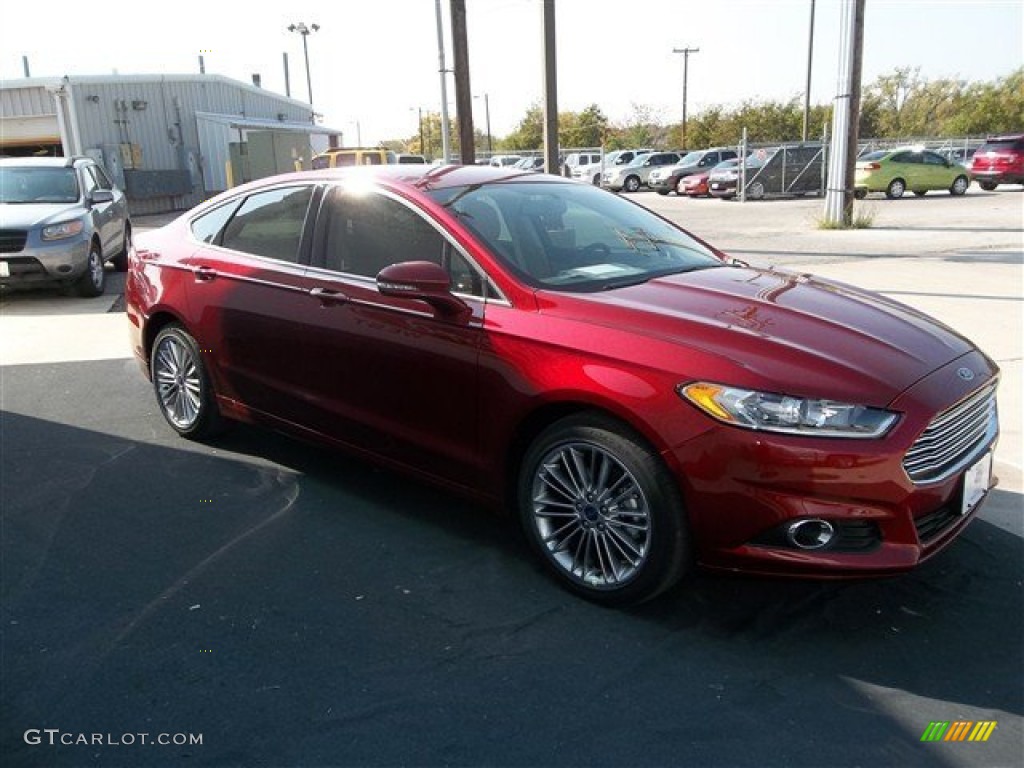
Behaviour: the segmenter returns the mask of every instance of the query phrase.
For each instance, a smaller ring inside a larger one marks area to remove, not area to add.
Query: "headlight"
[[[80,220],[74,220],[46,226],[42,230],[42,239],[46,241],[64,239],[75,236],[83,230],[85,224]]]
[[[898,418],[897,414],[886,410],[823,399],[809,399],[737,388],[705,382],[696,382],[678,387],[679,394],[716,420],[732,425],[749,429],[812,436],[850,438],[876,438],[885,434]]]

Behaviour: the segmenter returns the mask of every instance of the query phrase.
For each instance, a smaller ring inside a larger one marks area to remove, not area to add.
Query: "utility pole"
[[[441,98],[441,113],[442,155],[445,163],[449,163],[451,159],[451,154],[446,82],[447,72],[445,65],[444,44],[444,36],[441,4],[441,0],[435,0],[436,20],[438,43]]]
[[[684,55],[684,72],[683,85],[682,108],[682,123],[681,140],[682,144],[681,149],[687,150],[687,135],[686,131],[687,121],[687,95],[688,73],[688,58],[691,53],[699,52],[700,48],[685,48],[681,49],[673,49],[673,53]]]
[[[857,153],[861,67],[865,0],[842,0],[840,42],[839,76],[836,96],[834,100],[832,136],[830,145],[829,172],[825,203],[825,219],[827,223],[848,226],[852,223],[853,193],[853,177]]]
[[[544,60],[544,146],[545,172],[560,175],[559,160],[558,124],[557,80],[555,0],[543,0],[542,13]]]
[[[815,8],[815,0],[810,0],[810,17],[808,51],[805,93],[803,117],[802,130],[802,141],[807,143],[808,137],[808,133],[812,69],[813,53],[814,28]]]
[[[456,100],[460,149],[460,162],[465,165],[475,164],[475,141],[472,111],[472,100],[470,80],[465,0],[450,0],[450,10],[451,14]]]

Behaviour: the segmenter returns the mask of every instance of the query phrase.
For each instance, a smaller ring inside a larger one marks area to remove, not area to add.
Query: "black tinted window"
[[[325,244],[324,265],[328,269],[373,278],[386,266],[405,261],[424,260],[442,264],[444,241],[437,231],[420,216],[405,205],[379,194],[350,194],[340,189],[334,189],[326,207],[328,219]]]
[[[297,262],[300,241],[312,191],[312,186],[278,188],[249,196],[228,223],[221,238],[221,245],[227,248],[282,261]]]

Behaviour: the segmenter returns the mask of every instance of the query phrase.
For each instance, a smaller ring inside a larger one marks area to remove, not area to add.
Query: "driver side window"
[[[405,204],[375,192],[352,194],[341,188],[333,188],[323,209],[326,220],[322,253],[317,257],[324,269],[372,279],[385,267],[405,261],[430,261],[446,269],[451,277],[451,290],[463,294],[483,296],[485,283],[479,272],[423,217]]]

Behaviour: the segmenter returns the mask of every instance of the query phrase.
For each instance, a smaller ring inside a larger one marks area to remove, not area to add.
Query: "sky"
[[[32,77],[121,74],[197,74],[201,54],[208,72],[251,83],[252,73],[260,73],[264,89],[285,93],[283,54],[288,54],[292,97],[307,100],[302,38],[286,28],[296,22],[321,26],[308,40],[314,107],[324,125],[344,131],[347,145],[410,137],[417,133],[417,109],[439,112],[441,99],[435,0],[295,0],[280,4],[178,0],[167,5],[108,0],[84,13],[80,2],[50,1],[44,18],[30,2],[6,2],[0,32],[0,80],[23,78],[22,56],[28,57]],[[802,100],[805,87],[811,0],[556,0],[559,111],[579,111],[595,102],[614,123],[626,120],[640,104],[666,123],[682,119],[683,57],[672,48],[700,48],[689,57],[687,112],[691,116],[712,105],[734,106],[745,100]],[[918,67],[925,79],[994,80],[1024,65],[1024,0],[866,0],[863,85],[899,67]],[[543,94],[542,0],[466,0],[470,75],[476,126],[485,130],[484,93],[489,106],[493,135],[508,134]],[[816,0],[811,95],[812,103],[829,104],[837,91],[841,0]],[[441,0],[447,69],[452,67],[448,0]],[[448,100],[454,116],[454,81],[448,76]]]

